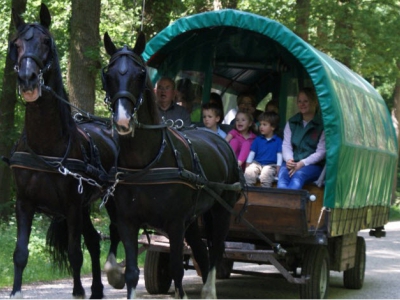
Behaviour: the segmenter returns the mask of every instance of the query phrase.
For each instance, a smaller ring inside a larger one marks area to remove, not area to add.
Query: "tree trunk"
[[[353,49],[355,49],[355,42],[354,35],[353,22],[356,22],[354,14],[356,13],[355,8],[356,4],[349,0],[338,0],[338,10],[335,14],[335,23],[334,38],[333,42],[337,45],[341,45],[340,49],[337,53],[336,59],[351,69],[352,69],[352,60],[351,60]]]
[[[7,55],[2,84],[2,92],[0,96],[0,155],[9,158],[12,147],[17,135],[14,128],[14,113],[17,99],[16,90],[16,75],[13,69],[14,64]],[[0,218],[5,219],[12,213],[11,188],[12,181],[10,168],[4,163],[0,163]],[[12,0],[11,4],[18,14],[24,13],[26,9],[27,0]],[[11,40],[12,34],[14,31],[14,26],[11,21],[9,29],[9,40]]]
[[[395,128],[397,137],[398,145],[400,145],[399,125],[398,123],[400,119],[400,76],[398,75],[394,91],[394,104],[392,114],[393,123]],[[399,167],[398,167],[395,172],[393,188],[392,193],[392,204],[396,203],[397,180],[398,180]],[[397,67],[400,72],[400,61],[397,61]],[[398,154],[400,155],[400,150]]]
[[[99,33],[100,11],[100,0],[88,0],[84,1],[78,0],[72,0],[71,32],[70,41],[68,69],[67,83],[69,94],[69,98],[71,103],[86,112],[94,113],[95,93],[96,79],[99,74],[99,70],[101,67],[99,56],[99,46],[100,40]]]
[[[310,0],[296,0],[296,28],[295,33],[304,40],[308,42],[309,38],[308,33],[309,28],[310,6]]]

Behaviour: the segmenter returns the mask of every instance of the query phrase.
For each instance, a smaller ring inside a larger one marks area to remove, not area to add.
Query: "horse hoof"
[[[10,298],[17,299],[23,299],[23,296],[21,291],[16,292],[15,294],[11,294],[10,297]]]
[[[125,285],[125,280],[123,272],[123,267],[122,269],[118,263],[117,263],[114,255],[110,255],[105,265],[104,269],[107,275],[108,282],[113,288],[118,289],[123,289]]]

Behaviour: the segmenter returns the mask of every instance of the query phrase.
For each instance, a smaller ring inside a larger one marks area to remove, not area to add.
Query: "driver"
[[[166,122],[171,119],[174,123],[174,126],[180,127],[182,126],[187,127],[191,125],[190,115],[187,110],[183,107],[174,103],[175,95],[176,97],[175,82],[171,78],[167,77],[163,77],[156,82],[155,91],[157,98],[157,104],[160,117],[162,122]]]

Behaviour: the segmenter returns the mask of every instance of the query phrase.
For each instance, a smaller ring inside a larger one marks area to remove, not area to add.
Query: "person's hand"
[[[293,159],[289,159],[286,163],[287,168],[290,170],[294,168],[296,164],[296,163]]]
[[[301,161],[297,162],[293,162],[293,166],[289,171],[289,176],[292,177],[295,172],[300,169],[304,166],[304,163]]]

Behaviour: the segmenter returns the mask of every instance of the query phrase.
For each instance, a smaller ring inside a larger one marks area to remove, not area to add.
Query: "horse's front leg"
[[[92,293],[91,295],[91,299],[100,299],[104,297],[103,291],[104,287],[101,280],[100,254],[100,240],[99,235],[94,227],[90,217],[89,207],[85,207],[83,210],[83,231],[84,240],[88,250],[91,257],[92,277],[92,284],[91,289]]]
[[[171,275],[174,281],[175,289],[175,299],[185,299],[187,298],[186,294],[183,289],[182,282],[183,277],[184,273],[183,264],[183,244],[185,231],[184,222],[179,221],[169,227],[167,231],[170,243],[170,265]]]
[[[34,208],[28,203],[24,203],[19,199],[17,197],[16,206],[17,230],[17,240],[16,245],[13,256],[14,266],[14,280],[13,287],[12,291],[10,295],[11,298],[22,298],[21,285],[22,287],[22,278],[23,272],[27,264],[28,260],[29,253],[28,246],[34,212]]]
[[[122,263],[117,263],[116,259],[117,255],[117,250],[120,239],[117,224],[117,217],[115,201],[112,197],[107,202],[105,206],[110,219],[109,231],[110,235],[110,246],[109,251],[107,256],[107,260],[104,268],[107,275],[108,283],[116,289],[123,289],[125,285],[124,271],[122,264]],[[125,265],[124,261],[123,265]]]
[[[68,231],[68,259],[72,270],[73,280],[73,297],[77,299],[83,299],[85,296],[85,291],[82,285],[81,278],[81,269],[83,262],[83,255],[81,246],[82,220],[82,209],[80,205],[71,205],[66,216],[67,225]]]
[[[127,288],[127,299],[136,299],[136,289],[139,279],[140,271],[138,267],[138,259],[137,261],[138,253],[138,236],[139,228],[134,228],[128,229],[121,228],[120,233],[121,239],[124,245],[126,266],[125,271],[125,280]]]

